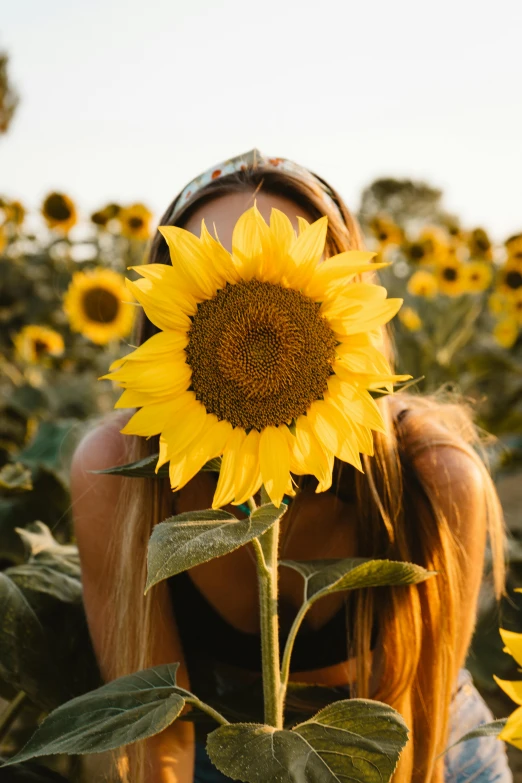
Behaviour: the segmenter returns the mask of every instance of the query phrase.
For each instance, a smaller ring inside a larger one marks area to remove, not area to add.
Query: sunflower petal
[[[175,417],[191,405],[196,403],[194,392],[186,392],[177,398],[151,404],[141,409],[135,413],[120,432],[123,434],[138,435],[148,437],[158,434],[170,426]]]
[[[162,430],[162,434],[167,444],[167,452],[169,460],[175,460],[178,455],[183,456],[183,452],[197,442],[197,440],[207,421],[208,415],[203,405],[198,401],[192,400],[190,404],[184,407],[178,414],[169,426]]]
[[[189,231],[176,226],[161,226],[157,228],[165,239],[169,247],[173,268],[180,273],[181,277],[190,282],[191,289],[197,298],[209,298],[215,294],[218,283],[218,278],[212,268],[212,260],[209,256],[203,242]]]
[[[499,739],[507,742],[522,750],[522,707],[519,707],[508,719],[504,728],[498,736]]]
[[[243,503],[256,494],[260,487],[262,482],[261,478],[259,453],[260,445],[260,434],[256,429],[252,429],[244,440],[239,454],[236,472],[234,504],[238,505]]]
[[[234,227],[232,238],[232,252],[237,264],[242,278],[247,281],[258,275],[263,267],[263,251],[270,243],[269,229],[256,207],[254,206],[241,215]]]
[[[504,629],[500,629],[500,634],[504,644],[510,655],[514,658],[518,665],[522,667],[522,633],[516,633]]]
[[[180,331],[162,331],[149,338],[145,342],[130,353],[113,363],[110,369],[116,368],[116,365],[121,365],[128,361],[163,361],[165,357],[174,354],[178,354],[188,345],[188,337],[186,332]]]
[[[310,424],[315,435],[334,455],[357,468],[358,470],[362,470],[359,452],[356,447],[356,440],[354,432],[347,417],[335,406],[325,400],[313,403],[307,414]]]
[[[163,292],[168,291],[168,296],[169,300],[187,314],[192,315],[196,312],[197,300],[184,279],[181,274],[170,265],[158,263],[128,267],[135,271],[143,278],[160,285]]]
[[[223,245],[210,234],[203,219],[201,230],[201,241],[209,257],[213,258],[213,265],[214,271],[219,280],[219,284],[222,286],[228,283],[238,282],[240,278],[238,271],[235,266],[231,255],[223,246]]]
[[[365,426],[377,431],[384,433],[386,432],[384,421],[380,410],[376,402],[365,388],[346,383],[337,376],[331,376],[328,382],[328,391],[324,396],[325,400],[332,398],[340,409],[344,411],[346,416]]]
[[[287,425],[283,425],[280,427],[268,426],[261,433],[259,450],[262,481],[273,504],[278,508],[281,503],[290,477],[290,456],[288,443],[282,428]]]
[[[215,415],[208,415],[202,431],[198,436],[197,441],[193,443],[183,458],[183,466],[177,478],[178,482],[175,486],[171,484],[172,488],[176,490],[185,486],[201,469],[205,463],[221,454],[232,431],[232,427],[227,421],[219,421]]]
[[[246,437],[245,431],[241,428],[237,426],[232,432],[224,448],[220,472],[218,482],[214,496],[212,506],[213,509],[221,508],[229,503],[233,500],[235,492],[235,479],[238,456],[242,445]]]
[[[324,252],[328,222],[327,217],[322,217],[306,228],[299,236],[291,249],[290,255],[293,262],[293,269],[289,270],[286,275],[289,285],[299,288],[303,288],[310,279]]]
[[[317,438],[306,416],[301,416],[297,419],[296,426],[296,434],[295,438],[298,452],[304,469],[302,473],[313,475],[317,478],[319,485],[316,491],[323,492],[330,488],[332,482],[332,478],[334,459],[333,453],[326,450],[322,444]]]
[[[522,705],[522,681],[506,681],[499,678],[493,675],[495,681],[499,686],[513,701],[519,705]]]
[[[190,317],[180,309],[177,309],[164,293],[158,284],[144,278],[134,282],[126,279],[126,284],[128,288],[142,306],[147,316],[152,323],[160,329],[177,331],[182,330],[187,331],[190,327]]]
[[[305,231],[310,225],[310,224],[305,218],[301,216],[297,216],[298,227],[299,231],[299,235]]]
[[[403,299],[388,299],[358,313],[355,318],[351,317],[329,319],[330,326],[341,338],[362,332],[366,332],[381,326],[388,322],[396,315],[402,304]]]

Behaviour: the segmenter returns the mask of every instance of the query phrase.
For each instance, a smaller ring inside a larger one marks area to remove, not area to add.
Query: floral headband
[[[212,181],[247,169],[266,168],[279,169],[287,172],[311,186],[318,197],[322,199],[329,207],[334,209],[343,218],[340,208],[332,192],[327,185],[306,168],[288,159],[279,157],[267,157],[255,148],[248,152],[222,162],[212,167],[192,180],[181,192],[175,203],[172,218],[175,219],[184,206],[201,190]]]

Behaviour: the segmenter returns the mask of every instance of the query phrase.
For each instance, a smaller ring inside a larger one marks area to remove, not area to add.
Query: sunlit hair
[[[402,713],[411,730],[411,739],[401,758],[393,783],[443,783],[443,760],[435,760],[446,746],[450,704],[457,674],[470,641],[477,596],[470,596],[464,575],[467,555],[455,532],[460,509],[454,507],[454,517],[446,518],[439,496],[425,484],[416,468],[416,458],[427,450],[447,445],[461,452],[465,475],[471,474],[480,478],[470,483],[470,491],[478,493],[486,512],[494,566],[495,593],[501,594],[503,583],[503,522],[498,498],[487,470],[477,450],[480,440],[468,408],[455,400],[400,393],[409,412],[400,422],[393,414],[389,398],[379,400],[386,424],[386,434],[374,433],[375,456],[363,458],[365,474],[337,463],[333,485],[340,497],[353,491],[354,481],[359,515],[346,523],[356,527],[357,556],[389,558],[413,562],[438,572],[438,576],[418,586],[357,591],[350,595],[350,607],[355,619],[349,645],[356,660],[355,694],[387,702]],[[106,626],[102,649],[102,668],[108,680],[158,663],[152,659],[153,638],[161,634],[166,620],[158,611],[160,592],[168,590],[165,582],[158,584],[144,597],[147,541],[154,525],[172,514],[173,496],[167,481],[124,479],[112,541],[115,573],[111,620]],[[312,186],[282,171],[254,168],[212,182],[202,190],[178,213],[174,224],[183,226],[195,209],[207,201],[234,192],[253,193],[259,191],[288,198],[313,218],[328,215],[327,256],[363,246],[359,228],[340,197],[332,191],[340,212],[328,205]],[[118,763],[124,779],[136,783],[146,780],[144,745],[130,746]],[[124,437],[129,462],[158,451],[158,438]],[[378,630],[377,645],[384,653],[377,691],[370,689],[373,628]],[[151,247],[149,263],[170,263],[168,248],[158,232]],[[141,314],[134,342],[139,345],[158,330]],[[159,224],[171,224],[176,202],[172,203]],[[464,615],[471,619],[463,632],[460,620]],[[434,441],[432,424],[436,420],[439,434]],[[482,562],[472,565],[481,570]]]

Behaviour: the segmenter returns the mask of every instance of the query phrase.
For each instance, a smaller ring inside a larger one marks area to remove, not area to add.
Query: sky
[[[444,190],[447,209],[460,215],[465,226],[485,225],[498,241],[522,229],[522,57],[520,52],[521,0],[450,0],[426,3],[421,0],[298,0],[184,0],[16,0],[2,9],[0,46],[10,54],[12,79],[22,99],[9,133],[0,139],[0,193],[35,208],[52,188],[69,193],[86,213],[110,201],[147,203],[159,216],[178,191],[197,174],[223,160],[255,147],[270,155],[292,158],[329,180],[356,210],[362,188],[381,175],[422,179]]]

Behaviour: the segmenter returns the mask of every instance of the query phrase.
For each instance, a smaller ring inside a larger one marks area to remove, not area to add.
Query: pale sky
[[[112,199],[120,202],[145,201],[159,215],[185,183],[211,165],[256,146],[267,154],[293,158],[329,180],[356,210],[361,188],[379,176],[423,178],[446,191],[446,207],[460,214],[466,226],[485,225],[497,239],[522,230],[522,0],[440,0],[436,3],[419,0],[315,0],[184,0],[17,0],[3,4],[0,45],[11,54],[11,76],[21,95],[21,104],[9,134],[0,140],[0,194],[21,199],[34,208],[51,188],[69,192],[86,213]]]

